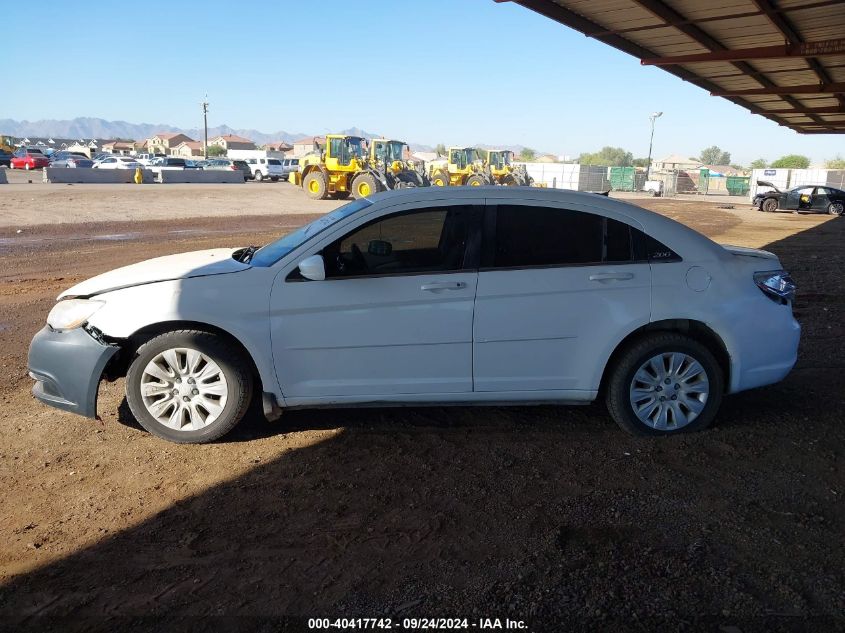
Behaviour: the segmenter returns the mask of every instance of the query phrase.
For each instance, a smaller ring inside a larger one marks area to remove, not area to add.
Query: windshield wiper
[[[261,247],[252,245],[242,249],[241,249],[234,254],[234,258],[238,261],[242,263],[250,263],[251,260],[256,251]]]

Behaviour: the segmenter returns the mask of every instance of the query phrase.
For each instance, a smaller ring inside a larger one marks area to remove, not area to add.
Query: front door
[[[469,246],[478,241],[481,206],[463,205],[403,209],[365,222],[317,249],[326,263],[325,281],[304,281],[296,270],[276,278],[270,306],[273,353],[279,382],[286,399],[295,404],[362,399],[419,394],[446,394],[472,391],[472,324],[477,277],[477,249]]]
[[[651,270],[645,256],[636,255],[631,242],[635,229],[624,222],[585,211],[545,206],[503,205],[488,210],[484,234],[485,245],[476,298],[474,361],[475,391],[512,392],[555,390],[595,391],[608,350],[635,326],[649,322],[651,303]]]
[[[795,188],[787,192],[785,209],[792,210],[801,210],[810,208],[814,187],[807,187]]]

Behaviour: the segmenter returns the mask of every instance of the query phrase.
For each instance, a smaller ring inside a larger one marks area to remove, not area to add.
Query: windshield
[[[366,150],[365,143],[364,139],[356,137],[351,137],[347,139],[347,146],[351,155],[357,156],[359,158],[363,158],[366,154]]]
[[[357,212],[368,207],[373,203],[363,198],[347,204],[321,217],[306,225],[259,249],[253,256],[250,263],[255,266],[267,267],[272,265],[301,245],[336,223]]]
[[[390,162],[403,160],[403,156],[405,144],[400,141],[389,141],[385,142],[381,141],[376,143],[375,153],[377,160]]]

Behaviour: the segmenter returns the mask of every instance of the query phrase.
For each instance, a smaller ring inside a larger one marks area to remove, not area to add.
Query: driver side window
[[[454,206],[450,207],[436,207],[384,216],[359,228],[323,249],[327,278],[335,278],[459,270],[463,268],[473,208],[469,206]]]

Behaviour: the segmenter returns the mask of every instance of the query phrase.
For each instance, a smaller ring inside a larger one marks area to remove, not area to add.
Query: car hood
[[[109,271],[84,281],[66,290],[59,295],[59,299],[74,297],[88,297],[110,291],[128,287],[164,281],[238,272],[251,268],[249,264],[242,263],[232,258],[232,254],[239,249],[227,248],[219,248],[159,257]]]
[[[758,180],[756,185],[760,186],[771,187],[774,191],[778,193],[782,193],[782,191],[776,186],[772,183],[768,181],[764,181]]]
[[[768,251],[746,247],[722,244],[721,246],[730,253],[736,256],[778,261],[778,257],[774,254]]]

